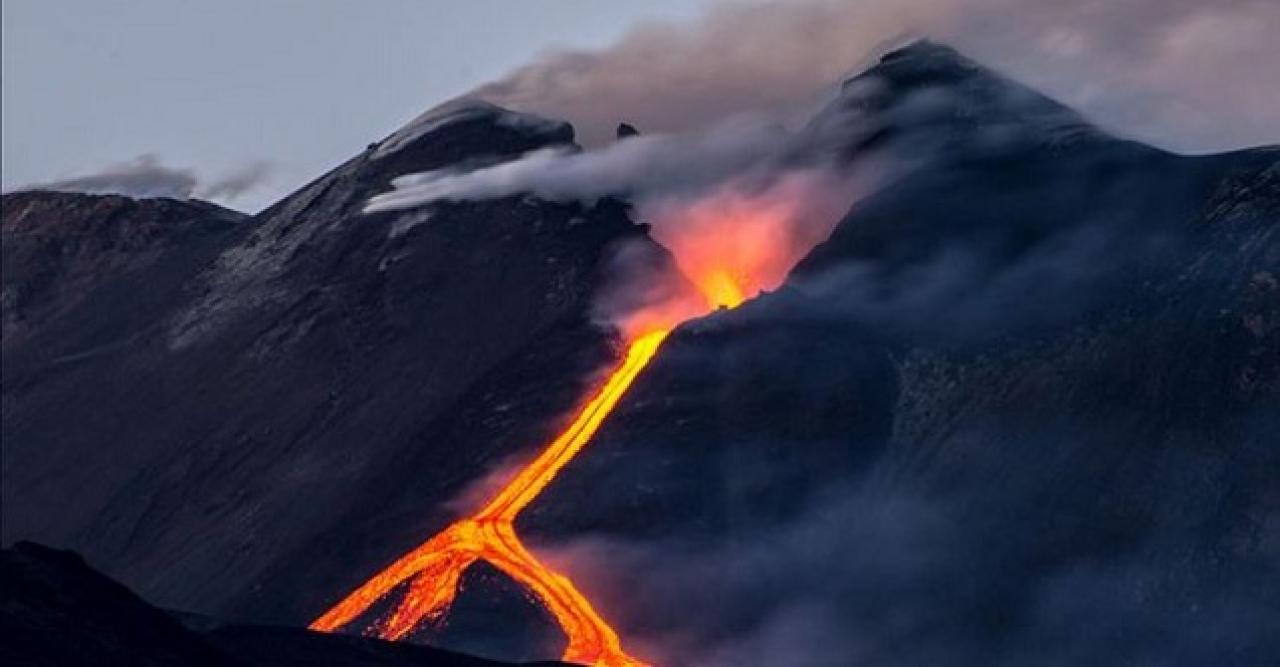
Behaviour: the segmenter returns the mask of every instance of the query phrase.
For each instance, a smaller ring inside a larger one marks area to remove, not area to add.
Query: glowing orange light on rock
[[[716,270],[706,274],[700,291],[704,294],[709,308],[733,308],[742,303],[746,298],[738,284],[725,270]]]
[[[813,244],[808,240],[799,241],[796,221],[801,215],[803,198],[793,191],[798,187],[781,184],[770,190],[758,191],[728,186],[690,201],[675,199],[651,205],[646,213],[652,218],[655,238],[673,254],[681,272],[696,288],[711,308],[734,307],[761,290],[776,287],[804,249]]]
[[[653,237],[672,254],[682,278],[697,292],[681,298],[667,298],[633,312],[623,322],[624,329],[672,327],[685,320],[722,307],[733,308],[762,291],[776,288],[795,264],[812,247],[826,237],[850,203],[850,189],[820,171],[799,171],[764,184],[743,180],[730,181],[713,190],[697,193],[695,197],[677,196],[645,202],[640,213],[651,226]]]

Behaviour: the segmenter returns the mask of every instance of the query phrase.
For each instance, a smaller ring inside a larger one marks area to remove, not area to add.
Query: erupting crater
[[[404,593],[393,610],[364,630],[368,634],[396,641],[411,633],[420,623],[440,623],[456,597],[462,573],[477,560],[486,560],[536,596],[553,616],[567,638],[563,661],[600,667],[639,667],[647,664],[623,651],[618,635],[567,577],[546,566],[524,547],[514,529],[514,521],[592,437],[677,323],[720,308],[734,308],[743,302],[748,294],[780,283],[786,271],[813,242],[794,238],[795,222],[804,210],[800,203],[809,200],[796,180],[769,190],[741,191],[730,186],[695,201],[669,203],[655,211],[657,239],[673,253],[683,281],[691,291],[631,314],[622,329],[630,342],[623,362],[560,435],[475,513],[454,523],[368,580],[309,625],[312,630],[334,631],[350,624],[407,581]]]

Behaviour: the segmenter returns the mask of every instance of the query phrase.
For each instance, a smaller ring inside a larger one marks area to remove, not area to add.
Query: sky
[[[794,115],[821,102],[820,96],[889,43],[913,36],[933,37],[1072,106],[1109,131],[1179,152],[1202,153],[1280,142],[1280,2],[1272,0],[653,0],[641,3],[586,0],[368,0],[133,0],[105,3],[94,0],[4,0],[2,7],[3,189],[55,183],[81,189],[123,188],[142,197],[177,191],[253,212],[301,186],[431,107],[470,91],[508,107],[570,120],[589,145],[625,119],[647,132],[702,131],[742,112]]]
[[[227,203],[246,211],[261,207],[363,149],[427,108],[504,73],[551,47],[602,48],[637,23],[651,19],[688,20],[709,4],[706,0],[647,0],[643,3],[584,0],[503,1],[351,0],[131,0],[107,3],[96,0],[3,0],[2,167],[4,189],[71,177],[150,155],[169,167],[193,169],[204,179],[222,179],[260,161],[269,163],[265,184]]]

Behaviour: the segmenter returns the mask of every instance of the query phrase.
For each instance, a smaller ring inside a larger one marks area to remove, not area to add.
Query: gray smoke
[[[163,197],[184,199],[191,196],[198,184],[195,174],[192,170],[167,167],[154,154],[144,154],[130,161],[109,166],[96,173],[30,186],[31,189],[78,192],[93,194],[119,194],[138,198]]]
[[[271,171],[270,163],[263,161],[254,161],[214,181],[197,186],[194,191],[194,195],[202,198],[214,200],[233,200],[261,185],[267,180]]]
[[[549,148],[531,152],[516,160],[471,171],[446,170],[407,175],[393,180],[394,190],[371,199],[369,211],[397,209],[435,201],[495,198],[529,191],[547,200],[562,201],[625,194],[645,195],[700,190],[748,170],[768,171],[785,150],[791,138],[780,127],[758,118],[734,118],[701,133],[638,136],[591,152],[575,152],[568,147]]]
[[[166,198],[185,199],[193,197],[226,201],[235,199],[264,183],[271,172],[267,162],[253,162],[226,175],[208,182],[203,181],[192,169],[166,166],[155,154],[143,154],[130,161],[109,166],[95,173],[29,186],[23,189],[45,190],[99,194],[115,194],[138,198]]]
[[[1280,130],[1280,102],[1274,92],[1280,82],[1280,49],[1271,36],[1280,24],[1280,4],[1269,0],[1132,0],[1124,3],[1026,2],[1019,0],[869,0],[861,2],[811,1],[723,5],[693,25],[650,24],[638,27],[610,48],[597,51],[557,51],[469,94],[507,107],[571,120],[587,145],[607,140],[620,120],[632,121],[646,131],[681,131],[708,126],[731,114],[752,110],[783,115],[810,107],[830,86],[905,35],[925,35],[950,44],[1062,100],[1121,132],[1177,150],[1204,151],[1274,142]]]

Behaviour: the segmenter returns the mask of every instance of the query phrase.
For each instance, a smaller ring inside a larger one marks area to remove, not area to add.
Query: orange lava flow
[[[563,661],[602,667],[640,667],[646,664],[624,652],[617,634],[567,578],[544,565],[525,548],[514,531],[513,522],[592,437],[637,376],[652,359],[670,330],[662,329],[638,337],[629,346],[625,360],[566,429],[476,513],[453,524],[395,562],[348,595],[309,626],[313,630],[334,631],[354,621],[379,600],[407,581],[409,586],[395,609],[368,630],[385,639],[401,639],[422,622],[438,622],[455,599],[462,572],[479,559],[487,561],[532,592],[555,618],[568,639],[562,657]]]
[[[831,229],[809,220],[836,220],[849,203],[831,195],[832,185],[812,174],[785,178],[764,188],[752,182],[732,182],[692,199],[676,197],[646,207],[655,239],[670,250],[675,260],[671,275],[656,279],[676,286],[671,291],[657,290],[662,297],[633,309],[614,323],[630,342],[626,357],[593,398],[575,416],[571,424],[473,514],[454,523],[365,582],[309,625],[313,630],[334,631],[361,619],[379,601],[398,594],[394,608],[365,631],[392,641],[405,637],[422,624],[442,622],[455,599],[463,572],[479,559],[490,563],[534,595],[554,617],[567,638],[563,661],[603,667],[636,667],[645,664],[623,651],[617,634],[569,579],[540,562],[519,540],[513,522],[593,436],[675,325],[719,308],[735,308],[751,294],[776,287],[799,258]]]

